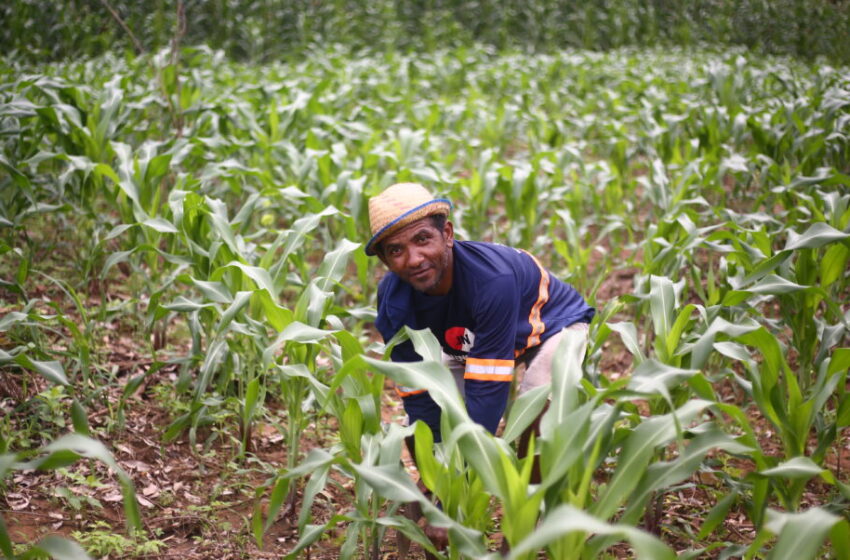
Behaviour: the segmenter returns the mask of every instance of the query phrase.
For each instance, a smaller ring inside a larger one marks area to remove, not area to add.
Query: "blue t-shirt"
[[[497,244],[456,240],[453,249],[453,276],[450,292],[442,296],[430,296],[418,291],[391,272],[385,275],[378,287],[378,312],[375,325],[386,342],[404,326],[419,329],[428,328],[440,342],[444,352],[459,360],[465,360],[464,389],[467,409],[472,419],[494,433],[505,409],[516,359],[564,328],[578,322],[590,322],[595,312],[571,286],[557,279],[527,252]],[[421,418],[429,425],[439,442],[439,409],[424,389],[398,388],[411,422]],[[414,351],[412,343],[408,341],[396,346],[391,354],[394,361],[418,361],[422,358]]]

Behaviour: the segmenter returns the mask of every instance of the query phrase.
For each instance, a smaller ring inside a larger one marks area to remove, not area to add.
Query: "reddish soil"
[[[266,421],[254,426],[251,441],[252,452],[238,460],[238,430],[234,416],[198,430],[194,446],[185,432],[172,442],[163,442],[164,429],[184,410],[176,397],[177,366],[167,366],[150,375],[125,404],[123,424],[117,420],[121,395],[128,380],[150,368],[151,358],[139,353],[133,337],[123,325],[104,326],[101,368],[115,377],[96,399],[86,404],[92,434],[106,444],[123,470],[132,478],[141,508],[145,534],[124,550],[101,543],[99,558],[180,558],[184,559],[278,558],[292,550],[299,536],[296,523],[300,490],[294,507],[284,507],[258,547],[252,536],[251,520],[258,503],[266,511],[269,489],[257,491],[265,486],[269,475],[286,465],[285,439],[275,424],[285,425],[285,410],[269,395]],[[126,535],[121,493],[116,476],[98,461],[80,460],[58,471],[12,471],[0,487],[0,512],[15,544],[33,543],[47,534],[72,535],[92,546],[94,536]],[[49,386],[41,377],[9,368],[0,374],[0,409],[5,414],[11,447],[16,451],[32,449],[70,430],[70,398],[58,394],[52,403],[43,396]],[[675,489],[657,496],[657,505],[646,519],[668,544],[681,551],[692,546],[709,509],[728,491],[721,472],[752,472],[755,465],[742,459],[717,454],[716,469],[704,469]],[[314,524],[351,509],[353,490],[349,482],[338,475],[316,498],[312,510]],[[755,531],[741,504],[737,504],[711,538],[715,541],[750,543]],[[599,364],[600,373],[612,379],[630,372],[633,360],[615,334],[605,342]],[[746,410],[765,455],[782,457],[781,445],[772,427],[753,405]],[[634,269],[613,272],[596,293],[600,308],[610,299],[633,291]],[[844,482],[849,482],[850,438],[842,433],[826,457],[826,466]],[[337,558],[347,531],[343,523],[301,555],[320,560]],[[335,425],[309,426],[301,444],[304,455],[313,447],[329,448],[336,440]],[[833,496],[833,487],[818,479],[808,484],[802,501],[805,507],[821,505]],[[404,416],[398,401],[389,389],[385,392],[383,421],[396,423]],[[722,400],[741,403],[744,393],[728,379],[716,386]],[[389,531],[381,546],[381,560],[399,559],[395,532]],[[632,557],[629,548],[620,545],[609,551],[616,557]],[[159,550],[142,552],[141,545],[155,541],[162,543]],[[422,550],[413,543],[407,558],[423,558]],[[404,463],[415,478],[413,461],[405,454]],[[493,533],[491,542],[498,543],[501,535]],[[169,349],[175,356],[181,353],[179,348]]]

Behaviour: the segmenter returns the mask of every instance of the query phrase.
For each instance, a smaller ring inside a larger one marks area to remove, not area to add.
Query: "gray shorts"
[[[551,382],[552,361],[556,350],[562,340],[569,338],[568,346],[575,355],[574,360],[583,361],[588,339],[589,324],[585,323],[575,323],[549,338],[540,346],[535,355],[526,365],[524,369],[518,368],[518,386],[517,393],[522,394],[534,388]],[[461,395],[464,395],[464,382],[465,362],[443,353],[442,361],[452,373]]]

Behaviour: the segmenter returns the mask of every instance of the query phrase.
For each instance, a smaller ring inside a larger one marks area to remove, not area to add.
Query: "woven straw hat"
[[[374,246],[390,235],[413,222],[428,216],[438,214],[448,215],[452,206],[449,200],[441,198],[435,199],[422,185],[415,183],[399,183],[391,186],[369,200],[369,215],[372,236],[365,248],[366,255],[375,256]]]

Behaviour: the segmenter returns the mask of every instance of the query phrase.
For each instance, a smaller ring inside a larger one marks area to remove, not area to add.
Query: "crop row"
[[[848,330],[850,326],[850,75],[845,68],[803,65],[736,52],[618,50],[526,56],[466,48],[416,55],[391,54],[354,57],[333,47],[296,62],[257,66],[229,63],[220,52],[194,48],[130,60],[107,57],[28,72],[5,61],[0,99],[0,251],[4,256],[1,368],[36,373],[70,395],[74,432],[26,452],[16,431],[0,439],[0,479],[15,470],[58,467],[85,455],[112,464],[123,481],[128,524],[140,529],[132,483],[93,435],[84,412],[103,384],[116,382],[99,361],[97,326],[116,317],[134,317],[155,365],[126,383],[125,398],[166,363],[180,366],[176,395],[187,406],[162,433],[166,441],[186,433],[193,444],[204,425],[238,425],[238,457],[250,455],[252,427],[262,419],[269,394],[286,407],[286,464],[269,474],[268,497],[259,490],[252,530],[259,543],[283,505],[302,486],[296,556],[341,522],[350,526],[340,557],[376,550],[390,527],[437,553],[418,527],[401,514],[400,505],[418,501],[430,523],[450,529],[449,557],[485,557],[496,506],[513,558],[533,558],[543,549],[553,558],[593,558],[623,539],[643,558],[675,557],[656,511],[672,491],[712,475],[703,489],[718,500],[698,513],[700,528],[683,535],[693,546],[679,556],[814,557],[829,534],[828,554],[846,558],[850,529],[841,512],[850,496],[840,457],[850,419]],[[584,364],[557,359],[550,403],[535,448],[541,459],[542,483],[530,484],[530,460],[519,459],[512,444],[545,404],[547,393],[532,392],[514,402],[498,439],[470,421],[430,334],[409,330],[423,363],[395,364],[376,359],[388,349],[370,338],[378,264],[363,255],[367,197],[395,181],[422,181],[457,202],[452,217],[461,238],[494,240],[527,248],[598,307]],[[433,446],[426,426],[401,427],[380,422],[385,377],[404,385],[427,386],[444,411],[444,443]],[[340,475],[353,481],[352,508],[318,524],[311,518],[311,502]],[[330,416],[339,422],[339,442],[328,449],[301,450],[302,433],[310,423]],[[400,465],[402,441],[415,432],[421,478],[443,506],[428,501]],[[722,527],[729,512],[741,512],[755,528],[749,541],[731,542]],[[61,276],[41,270],[40,255],[52,251],[68,255]],[[633,363],[622,372],[606,368],[605,355],[622,347]],[[61,296],[55,301],[31,293],[35,279],[52,283]],[[164,349],[179,325],[185,333],[185,352],[176,356]],[[826,489],[815,505],[803,499],[814,478]],[[0,550],[12,557],[8,531],[0,524]],[[610,280],[620,274],[630,287],[613,293]]]

